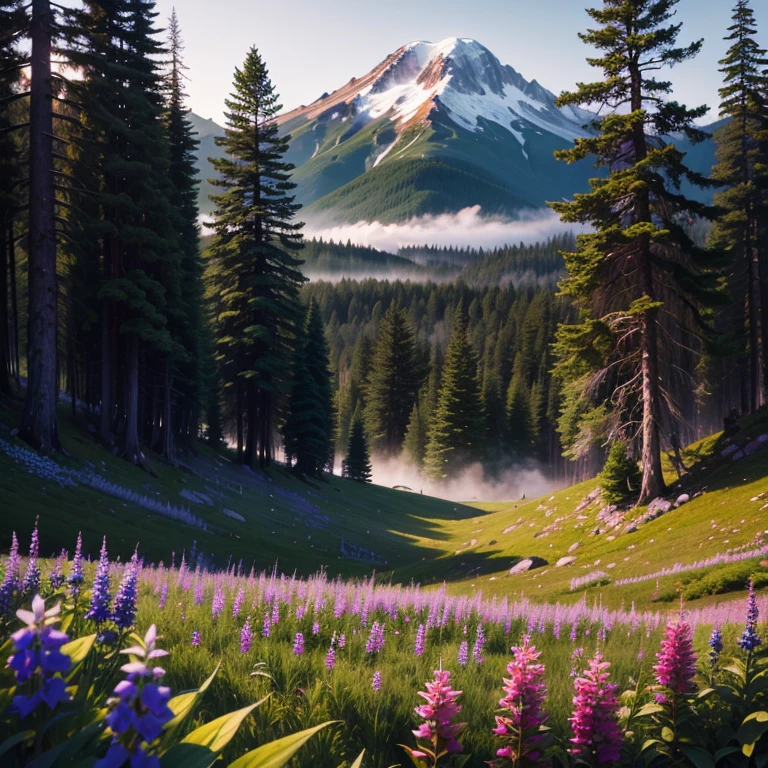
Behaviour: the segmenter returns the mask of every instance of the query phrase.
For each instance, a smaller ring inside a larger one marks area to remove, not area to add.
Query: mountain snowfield
[[[547,201],[563,199],[588,188],[588,179],[597,173],[589,160],[570,165],[554,160],[553,151],[571,146],[575,138],[587,136],[595,114],[575,107],[557,108],[555,95],[534,80],[528,81],[511,66],[503,64],[485,47],[474,39],[453,37],[438,42],[414,41],[400,48],[362,77],[354,77],[342,86],[312,102],[278,116],[280,129],[291,136],[288,158],[296,167],[297,200],[305,206],[302,216],[312,224],[348,224],[362,221],[388,224],[453,213],[478,206],[482,216],[517,218],[522,211],[545,208]],[[696,170],[709,171],[712,151],[697,149]],[[210,121],[198,121],[206,150],[213,144],[202,135],[210,129]],[[207,187],[201,193],[202,212],[210,212]],[[201,176],[206,179],[208,168],[201,160]]]

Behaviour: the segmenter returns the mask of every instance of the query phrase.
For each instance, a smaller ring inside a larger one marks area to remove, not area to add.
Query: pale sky
[[[436,41],[449,37],[472,37],[484,45],[505,64],[510,64],[528,80],[535,79],[556,94],[573,87],[578,80],[591,81],[598,72],[584,62],[590,50],[576,37],[591,21],[584,11],[586,0],[323,0],[157,0],[158,23],[164,22],[175,4],[186,46],[185,56],[188,65],[190,105],[200,116],[223,122],[224,98],[229,94],[234,67],[239,65],[252,44],[262,52],[285,109],[308,103],[346,83],[351,77],[365,74],[399,46],[418,39]],[[705,103],[713,108],[706,121],[716,120],[717,92],[720,82],[717,60],[723,57],[726,46],[722,39],[729,24],[734,0],[680,0],[677,19],[683,22],[681,44],[704,37],[704,50],[696,59],[669,72],[676,86],[675,96],[690,107]],[[752,0],[761,29],[759,39],[768,48],[768,1]]]

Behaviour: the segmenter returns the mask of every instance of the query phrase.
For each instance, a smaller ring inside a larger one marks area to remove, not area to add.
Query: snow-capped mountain
[[[588,135],[593,114],[575,107],[557,108],[555,95],[534,80],[528,81],[510,65],[503,65],[487,48],[471,38],[450,38],[437,43],[418,41],[401,47],[363,77],[353,77],[345,85],[278,117],[281,130],[291,135],[289,159],[296,167],[297,199],[305,206],[304,217],[320,216],[341,221],[377,220],[391,222],[422,214],[438,214],[478,205],[486,215],[510,214],[525,208],[536,208],[588,188],[588,179],[597,173],[589,160],[569,166],[554,159],[553,151],[570,146],[575,138]],[[201,121],[201,135],[210,128],[209,121]]]

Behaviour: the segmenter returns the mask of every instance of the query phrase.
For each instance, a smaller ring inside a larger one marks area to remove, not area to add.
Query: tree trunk
[[[53,176],[53,145],[51,67],[51,12],[48,0],[33,0],[32,4],[29,157],[29,246],[28,275],[29,287],[27,356],[28,378],[25,404],[18,436],[45,455],[60,448],[57,429],[56,412],[57,291],[56,258],[55,207]]]
[[[260,432],[259,427],[259,421],[260,409],[258,399],[258,391],[250,378],[247,383],[247,428],[245,454],[245,464],[253,469],[256,464],[258,452]]]
[[[164,368],[163,394],[162,434],[161,441],[161,454],[167,461],[172,462],[174,458],[173,453],[172,407],[172,375],[170,361],[166,358]]]
[[[9,305],[8,296],[8,248],[7,239],[8,231],[3,223],[0,233],[0,394],[7,396],[11,394],[11,371],[12,367],[11,354],[10,329],[8,310]]]
[[[125,403],[125,429],[123,457],[133,464],[142,465],[143,461],[138,430],[139,380],[139,339],[134,333],[127,338],[127,357]]]
[[[238,463],[243,463],[244,459],[244,436],[243,432],[244,420],[244,390],[242,378],[238,377],[236,380],[236,424],[237,446],[237,459]]]
[[[19,321],[17,287],[17,279],[15,249],[14,230],[13,223],[10,221],[8,234],[9,262],[9,273],[11,300],[11,319],[10,340],[12,367],[12,375],[15,379],[17,388],[20,387],[20,362],[19,339]]]

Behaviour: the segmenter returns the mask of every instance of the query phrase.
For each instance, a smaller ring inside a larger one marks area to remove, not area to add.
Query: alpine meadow
[[[340,0],[330,9],[308,0],[286,5],[233,0],[0,0],[0,764],[5,768],[668,768],[763,768],[768,766],[768,6],[760,0],[594,0],[587,9],[574,0],[368,3]]]

